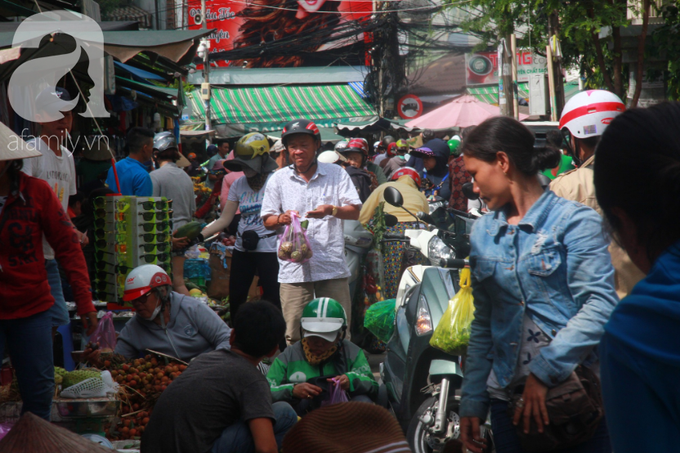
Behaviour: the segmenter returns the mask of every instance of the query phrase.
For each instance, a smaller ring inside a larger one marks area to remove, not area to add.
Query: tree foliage
[[[606,88],[624,97],[629,69],[622,64],[620,29],[628,24],[626,17],[627,0],[472,0],[466,7],[473,17],[463,24],[464,30],[481,34],[489,45],[497,44],[502,36],[515,32],[518,38],[518,46],[531,49],[535,53],[544,55],[551,35],[557,35],[560,41],[563,57],[563,64],[567,67],[578,68],[581,75],[586,79],[586,86]],[[605,39],[599,39],[599,34],[606,26],[612,31]]]

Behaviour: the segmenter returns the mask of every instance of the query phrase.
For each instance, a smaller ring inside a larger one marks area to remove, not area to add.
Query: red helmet
[[[368,155],[368,145],[365,139],[358,138],[354,138],[349,141],[344,149],[340,150],[341,153],[348,152],[361,152],[367,159]]]
[[[125,282],[123,301],[130,301],[145,295],[153,288],[165,285],[171,285],[172,283],[167,273],[160,266],[150,264],[140,266],[132,270],[128,275]]]
[[[393,174],[391,178],[392,181],[396,181],[398,179],[403,176],[410,176],[419,188],[421,184],[421,178],[418,172],[414,168],[410,167],[402,167]]]
[[[397,146],[396,142],[393,142],[388,145],[386,153],[387,155],[387,157],[392,157],[396,155]]]

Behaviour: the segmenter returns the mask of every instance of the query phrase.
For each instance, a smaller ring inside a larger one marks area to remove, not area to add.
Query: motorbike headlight
[[[415,330],[417,335],[421,336],[433,330],[432,321],[428,306],[426,297],[421,293],[417,307],[416,314]]]
[[[438,237],[434,236],[430,240],[428,244],[428,257],[432,265],[438,266],[441,260],[453,259],[457,258],[455,252],[448,246]]]

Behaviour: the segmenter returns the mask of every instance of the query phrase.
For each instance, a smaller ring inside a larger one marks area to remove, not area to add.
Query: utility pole
[[[562,60],[562,56],[558,38],[560,30],[559,16],[555,10],[554,12],[550,14],[548,20],[550,43],[552,47],[553,67],[553,79],[555,102],[555,107],[557,115],[560,116],[565,103],[564,85],[563,81],[561,64]]]
[[[511,36],[508,34],[501,39],[498,49],[499,91],[499,104],[501,112],[504,116],[513,116],[514,104],[512,90],[512,57],[510,47]]]
[[[519,101],[518,96],[517,73],[517,56],[516,35],[513,33],[511,36],[511,50],[512,58],[511,62],[512,72],[512,87],[513,109],[514,118],[519,121]]]

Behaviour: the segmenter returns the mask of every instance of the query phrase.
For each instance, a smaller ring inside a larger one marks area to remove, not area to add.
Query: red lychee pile
[[[165,364],[165,360],[148,355],[144,358],[124,363],[110,370],[113,379],[120,384],[120,394],[122,402],[118,422],[110,426],[106,431],[107,438],[111,440],[124,440],[138,438],[142,435],[151,415],[155,403],[161,394],[173,380],[180,376],[187,366],[183,364],[172,362]]]

